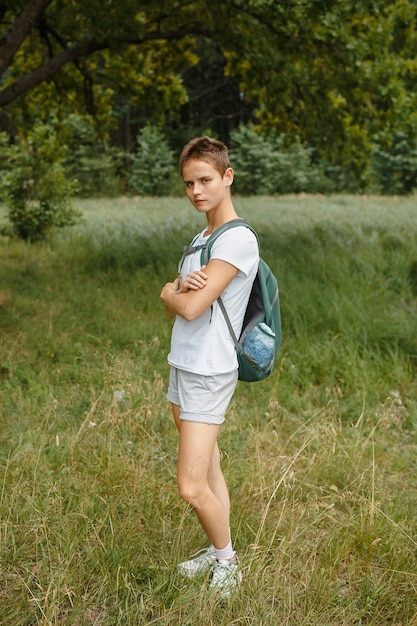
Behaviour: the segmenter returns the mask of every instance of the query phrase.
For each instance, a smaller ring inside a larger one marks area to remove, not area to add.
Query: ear
[[[223,177],[223,180],[226,186],[231,186],[233,182],[234,178],[234,170],[230,167],[226,169],[226,170]]]

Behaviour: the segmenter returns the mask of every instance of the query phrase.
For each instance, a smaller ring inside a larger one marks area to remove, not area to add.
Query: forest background
[[[25,187],[28,200],[42,200],[43,188],[55,185],[61,198],[74,192],[81,196],[114,195],[177,195],[182,190],[174,169],[180,147],[196,134],[209,133],[228,143],[238,175],[234,191],[243,194],[276,194],[292,192],[369,192],[391,194],[411,194],[417,187],[417,90],[417,4],[411,0],[353,1],[290,0],[285,2],[264,0],[193,2],[178,0],[121,1],[3,0],[0,4],[0,106],[2,197],[8,198],[26,179],[33,182]]]

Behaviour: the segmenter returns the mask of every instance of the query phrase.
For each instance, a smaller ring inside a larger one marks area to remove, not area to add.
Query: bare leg
[[[228,524],[230,527],[230,499],[228,490],[224,476],[221,469],[220,460],[220,454],[217,442],[216,442],[208,474],[208,483],[212,491],[217,497],[221,503],[228,519]]]
[[[227,486],[221,469],[220,458],[220,454],[217,442],[216,440],[212,457],[212,461],[209,466],[208,475],[208,483],[211,490],[217,497],[222,504],[228,520],[230,520],[230,500]],[[181,421],[179,417],[180,413],[180,408],[178,405],[172,404],[172,410],[174,418],[178,431],[181,429]]]
[[[183,421],[179,419],[179,408],[176,404],[172,408],[175,421],[180,434],[177,479],[181,497],[193,507],[205,532],[212,543],[216,548],[221,549],[228,545],[230,539],[229,526],[229,518],[230,504],[226,484],[220,468],[220,457],[217,444],[217,438],[219,426]]]
[[[180,431],[181,422],[180,417],[180,406],[177,405],[172,403],[171,405],[172,409],[172,411],[175,423],[178,431]]]

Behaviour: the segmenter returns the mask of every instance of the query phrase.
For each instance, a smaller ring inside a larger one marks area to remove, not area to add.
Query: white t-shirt
[[[168,358],[168,363],[176,368],[208,376],[225,373],[237,369],[238,365],[234,343],[218,303],[216,301],[201,316],[189,322],[177,315],[172,332],[171,349]],[[237,267],[239,271],[222,293],[221,297],[236,335],[239,338],[248,300],[259,262],[259,251],[256,237],[252,231],[243,225],[224,232],[214,243],[211,250],[210,259],[220,259]],[[190,271],[195,271],[201,268],[201,249],[186,257],[181,272],[183,280]],[[205,229],[194,242],[196,246],[204,243],[209,238],[204,236]]]

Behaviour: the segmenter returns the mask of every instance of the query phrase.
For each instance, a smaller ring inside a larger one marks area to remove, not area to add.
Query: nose
[[[196,181],[193,185],[193,195],[195,196],[200,194],[201,192],[200,184],[197,182]]]

